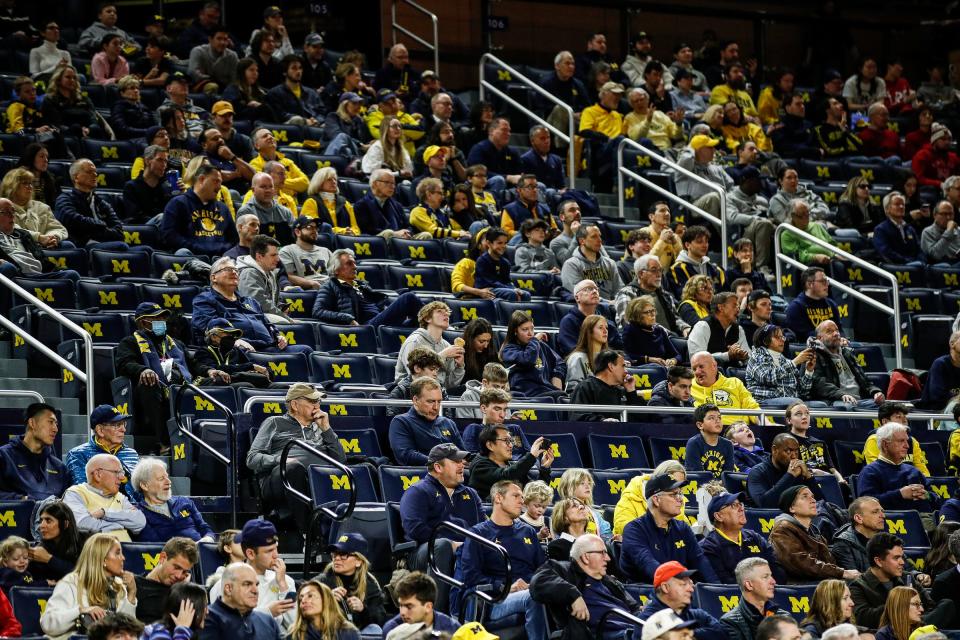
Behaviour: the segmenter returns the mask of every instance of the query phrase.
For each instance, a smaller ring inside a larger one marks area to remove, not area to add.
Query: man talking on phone
[[[633,375],[627,373],[626,368],[629,364],[625,360],[622,352],[606,349],[597,354],[592,364],[593,374],[578,385],[572,396],[572,404],[607,405],[613,407],[644,405],[644,400],[639,396]],[[575,413],[573,417],[574,421],[620,421],[620,411],[609,412],[587,412]]]
[[[304,383],[296,383],[289,387],[285,397],[287,413],[280,416],[273,416],[265,420],[257,434],[246,457],[246,463],[249,469],[254,472],[260,484],[264,504],[275,505],[280,518],[293,516],[302,532],[306,532],[310,519],[310,510],[288,502],[280,477],[280,461],[281,453],[286,444],[294,439],[304,440],[311,446],[342,463],[346,458],[336,433],[331,428],[328,414],[320,409],[320,401],[323,395],[311,385]],[[308,468],[310,464],[328,464],[325,460],[319,458],[298,447],[291,451],[286,467],[286,476],[289,483],[303,493],[309,495]]]

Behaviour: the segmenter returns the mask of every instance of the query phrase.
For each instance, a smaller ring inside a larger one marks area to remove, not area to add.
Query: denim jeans
[[[405,292],[379,313],[365,323],[375,327],[382,326],[391,326],[398,327],[415,325],[417,314],[423,305],[413,292]]]
[[[530,301],[531,295],[529,292],[513,288],[501,287],[493,287],[493,292],[496,298],[511,301],[518,301],[517,294],[518,290],[520,294],[519,301]]]
[[[523,590],[509,594],[505,600],[491,606],[486,626],[492,630],[503,627],[512,623],[515,616],[519,615],[523,618],[528,640],[546,640],[546,617],[544,607],[532,599],[529,590]]]

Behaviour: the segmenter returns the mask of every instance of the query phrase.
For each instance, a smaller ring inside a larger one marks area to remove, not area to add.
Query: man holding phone
[[[522,486],[531,479],[530,473],[539,460],[539,480],[549,483],[551,476],[551,466],[555,457],[550,440],[541,436],[534,441],[529,451],[515,461],[512,458],[515,440],[510,431],[502,424],[488,424],[481,430],[478,440],[481,450],[480,454],[471,462],[469,484],[484,499],[489,498],[491,486],[503,480],[510,480],[518,483]]]

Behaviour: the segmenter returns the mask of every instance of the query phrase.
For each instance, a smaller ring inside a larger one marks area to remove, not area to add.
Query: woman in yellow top
[[[795,76],[793,71],[789,69],[783,69],[779,73],[775,83],[764,88],[761,92],[758,99],[758,111],[761,122],[764,127],[778,123],[783,115],[782,104],[784,95],[792,93],[794,89]]]
[[[754,142],[761,151],[769,152],[773,150],[772,142],[767,137],[759,125],[749,122],[744,117],[741,108],[734,102],[730,101],[723,105],[723,123],[721,128],[727,148],[732,152],[736,152],[737,147],[748,141]]]
[[[200,155],[194,157],[188,164],[182,176],[181,181],[184,186],[184,190],[192,188],[195,176],[199,167],[205,163],[210,164],[205,155]],[[225,186],[222,186],[217,196],[217,200],[223,202],[227,207],[233,219],[236,220],[236,213],[233,201],[229,191]]]
[[[621,496],[615,507],[613,523],[613,535],[621,535],[625,526],[633,520],[644,515],[648,511],[647,502],[643,492],[645,484],[653,475],[669,475],[676,481],[686,481],[686,473],[682,464],[675,460],[668,460],[659,464],[651,473],[636,476],[632,478],[625,489],[621,492]],[[696,518],[688,518],[683,509],[675,519],[681,520],[692,526],[695,524]],[[684,495],[683,501],[685,508],[687,500]]]
[[[468,251],[468,255],[457,262],[451,274],[451,293],[466,299],[473,298],[494,299],[495,295],[491,288],[479,289],[474,287],[475,277],[476,259],[483,253],[487,251],[488,245],[486,238],[486,228],[471,239]]]
[[[443,238],[466,239],[471,238],[468,230],[463,229],[455,219],[450,218],[444,208],[444,200],[443,185],[440,179],[432,178],[425,178],[417,185],[416,194],[421,203],[410,211],[410,224],[419,232],[429,233],[433,238],[439,239]]]
[[[677,311],[680,318],[692,326],[709,315],[709,306],[714,293],[714,287],[712,279],[706,275],[695,275],[686,282],[682,290],[681,301],[677,307]]]
[[[318,219],[320,223],[327,224],[332,228],[332,232],[339,235],[360,235],[360,230],[354,212],[352,204],[339,194],[336,168],[332,167],[324,167],[317,170],[311,179],[307,194],[310,196],[303,204],[300,214],[307,217]]]

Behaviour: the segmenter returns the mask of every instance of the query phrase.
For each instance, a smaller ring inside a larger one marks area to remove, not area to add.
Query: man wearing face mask
[[[170,450],[169,434],[166,425],[169,416],[169,386],[176,386],[184,380],[193,381],[187,350],[183,343],[167,335],[166,320],[171,313],[156,303],[144,302],[137,306],[134,316],[136,329],[132,335],[124,338],[119,343],[115,352],[115,364],[118,375],[128,377],[132,382],[135,419],[134,433],[138,450],[156,450],[158,445],[162,456]]]
[[[242,331],[231,324],[229,320],[218,318],[210,323],[205,332],[206,346],[202,349],[198,349],[195,356],[196,370],[200,376],[198,384],[214,386],[230,385],[237,386],[251,386],[259,388],[266,388],[270,386],[270,379],[266,368],[249,360],[244,350],[235,346],[237,341],[242,335]]]

